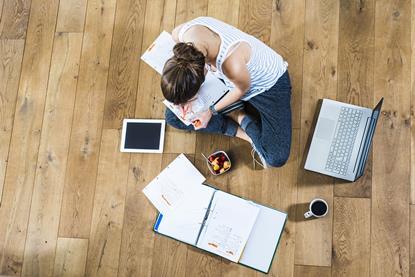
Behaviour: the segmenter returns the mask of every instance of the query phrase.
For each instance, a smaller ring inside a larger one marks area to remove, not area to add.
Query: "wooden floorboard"
[[[142,192],[143,188],[180,153],[185,153],[212,186],[288,213],[288,218],[269,275],[278,277],[329,276],[415,276],[415,127],[413,123],[415,98],[415,0],[360,0],[343,1],[321,0],[104,0],[0,0],[0,276],[266,276],[261,273],[152,232],[157,212]],[[263,170],[253,168],[250,145],[242,140],[218,135],[181,131],[167,126],[163,154],[129,154],[119,152],[121,122],[125,118],[164,118],[163,96],[160,87],[160,75],[140,60],[140,56],[163,30],[170,32],[178,25],[198,16],[212,16],[254,35],[274,49],[287,61],[292,85],[292,141],[290,158],[282,168]],[[315,121],[319,99],[328,98],[372,108],[382,96],[385,100],[364,176],[353,184],[303,170]],[[225,150],[232,159],[232,171],[221,176],[212,176],[201,153],[208,155],[217,150]],[[323,219],[303,220],[309,201],[317,196],[329,202],[329,214]]]
[[[12,1],[4,0],[2,4],[2,10],[0,24],[0,39],[25,39],[28,26],[29,16],[32,2],[37,6],[38,2],[34,0],[30,0]],[[43,12],[39,9],[39,12]],[[37,8],[40,8],[38,5]]]
[[[107,1],[89,0],[87,10],[86,21],[80,65],[73,123],[68,156],[68,161],[62,205],[62,216],[59,229],[59,236],[68,237],[89,238],[95,185],[97,172],[102,126],[102,122],[105,99],[110,53],[116,0]]]
[[[87,253],[88,245],[88,239],[66,238],[59,238],[57,243],[55,263],[54,266],[54,277],[80,277],[85,275],[85,265]]]
[[[253,35],[257,38],[269,45],[270,43],[271,30],[272,14],[272,2],[268,0],[251,1],[249,0],[240,0],[239,17],[239,21],[238,28],[243,31]]]
[[[29,219],[22,276],[51,276],[53,273],[54,257],[57,239],[67,161],[67,156],[71,131],[70,127],[62,129],[62,125],[71,126],[73,115],[80,55],[82,42],[82,33],[60,33],[55,35],[45,108],[45,112],[43,117],[42,134],[40,142],[38,159]]]
[[[415,0],[412,0],[412,7],[411,24],[412,28],[411,29],[411,40],[412,38],[411,45],[412,52],[411,61],[411,200],[411,204],[415,204],[415,165],[414,167],[415,159],[415,128],[413,127],[413,123],[415,119],[415,109],[414,111],[415,103],[415,46]]]
[[[4,4],[4,0],[0,0],[0,21],[1,21],[3,14],[2,13]]]
[[[301,277],[305,276],[310,277],[328,277],[332,276],[331,273],[331,269],[328,267],[308,266],[295,265],[295,271],[294,276],[297,277]]]
[[[156,211],[141,190],[160,173],[161,167],[162,156],[157,154],[138,154],[131,157],[129,169],[125,207],[120,259],[119,263],[118,276],[150,276],[152,271],[152,256],[154,245],[154,234],[152,227],[156,218]]]
[[[141,50],[142,40],[145,34],[144,26],[146,7],[146,0],[139,1],[131,0],[118,0],[116,14],[114,32],[112,43],[110,64],[104,114],[103,128],[121,128],[123,118],[130,118],[134,117],[138,81],[139,59],[137,55]],[[145,101],[147,106],[150,101]]]
[[[0,225],[0,274],[8,274],[13,275],[21,273],[25,242],[29,215],[40,140],[45,101],[56,21],[58,5],[58,1],[36,0],[33,4],[28,28],[18,92],[8,160],[3,191],[3,197],[0,208],[0,217],[2,221]]]
[[[415,272],[415,205],[410,205],[410,226],[411,224],[410,231],[410,272],[409,276],[414,276]]]
[[[60,1],[58,17],[57,25],[56,30],[58,32],[84,32],[85,17],[87,4],[87,0],[72,0],[70,1]]]
[[[333,212],[334,216],[333,223],[333,249],[332,276],[363,276],[361,277],[370,276],[370,225],[371,221],[370,214],[370,200],[363,198],[351,198],[335,197],[334,201]]]
[[[1,206],[2,195],[5,176],[9,153],[10,140],[13,127],[16,101],[20,76],[24,45],[25,41],[20,39],[21,40],[0,40],[0,97],[3,101],[0,101],[0,178],[0,204]]]
[[[234,26],[238,26],[239,18],[240,4],[240,0],[231,0],[227,1],[215,0],[209,0],[208,3],[208,8],[207,15],[211,17],[214,17],[225,22]]]
[[[118,266],[124,215],[125,199],[126,195],[128,171],[129,170],[130,154],[119,152],[119,143],[120,131],[116,129],[105,129],[102,134],[97,181],[94,198],[94,202],[90,236],[89,237],[89,242],[86,272],[86,276],[116,276],[118,271]]]
[[[411,7],[409,1],[376,1],[375,30],[375,55],[374,90],[375,98],[385,97],[382,115],[374,141],[373,151],[377,154],[373,156],[373,180],[371,212],[372,216],[371,231],[371,276],[391,276],[396,275],[409,276],[409,230],[410,154],[407,145],[410,140],[410,102],[411,38],[410,33]]]

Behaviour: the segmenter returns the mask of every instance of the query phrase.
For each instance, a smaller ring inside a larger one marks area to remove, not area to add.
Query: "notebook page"
[[[187,199],[192,197],[193,192],[192,187],[199,186],[204,182],[205,178],[186,157],[184,154],[181,154],[172,162],[153,180],[143,189],[143,192],[160,213],[166,215],[176,209],[181,205],[186,203]]]
[[[179,207],[172,213],[163,216],[158,224],[157,229],[155,226],[155,231],[178,240],[194,245],[195,243],[207,211],[210,202],[215,191],[215,189],[211,187],[203,185],[198,185],[193,188],[192,197],[188,199],[185,203]]]
[[[176,44],[171,35],[164,30],[148,48],[140,58],[144,61],[155,70],[160,74],[162,74],[162,71],[167,60],[173,56],[173,48],[175,44]]]
[[[209,215],[198,242],[197,245],[200,248],[228,259],[234,262],[238,262],[240,258],[255,222],[259,212],[259,208],[251,202],[221,191],[217,191],[213,199]]]
[[[216,102],[229,90],[226,85],[209,71],[208,72],[204,82],[201,86],[196,102],[198,106],[197,106],[195,110],[200,110],[201,107],[208,107]]]
[[[245,265],[267,273],[270,267],[282,232],[284,227],[287,216],[287,214],[278,211],[262,205],[257,205],[260,207],[260,211],[245,248],[239,261],[240,263]]]

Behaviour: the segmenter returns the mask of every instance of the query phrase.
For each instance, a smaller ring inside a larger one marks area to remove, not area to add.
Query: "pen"
[[[212,104],[215,105],[223,99],[230,91],[231,90],[227,90],[217,101]]]

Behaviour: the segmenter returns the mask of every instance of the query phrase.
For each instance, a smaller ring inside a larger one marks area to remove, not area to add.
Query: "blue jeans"
[[[291,142],[291,108],[290,104],[291,96],[291,85],[288,70],[278,79],[275,85],[268,90],[246,101],[253,106],[259,114],[259,120],[255,120],[252,116],[245,116],[241,123],[241,127],[251,139],[256,148],[270,166],[279,167],[285,164],[289,157]],[[235,136],[238,126],[238,124],[228,117],[223,115],[216,115],[211,118],[206,128],[197,131],[203,132],[223,134],[229,136]],[[167,108],[165,115],[167,124],[179,129],[188,130],[194,130],[193,125],[187,126],[184,124]]]

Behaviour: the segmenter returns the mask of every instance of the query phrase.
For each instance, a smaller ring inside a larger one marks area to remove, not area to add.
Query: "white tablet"
[[[165,128],[165,120],[147,119],[124,119],[123,123],[120,150],[122,152],[149,153],[162,153],[163,151]]]

